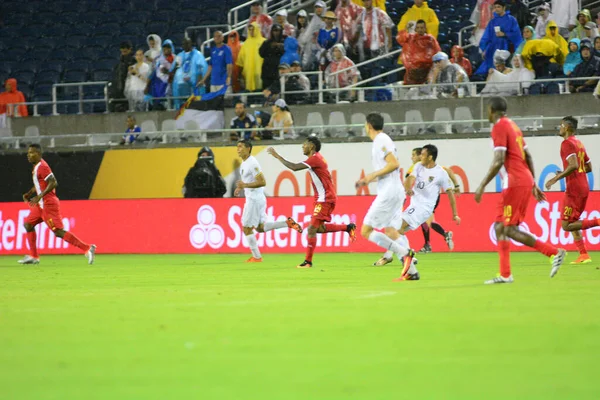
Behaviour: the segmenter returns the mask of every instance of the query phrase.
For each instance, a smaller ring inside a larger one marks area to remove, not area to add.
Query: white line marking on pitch
[[[384,291],[380,292],[374,292],[369,294],[363,295],[358,297],[358,299],[375,298],[377,297],[390,296],[394,295],[398,292],[390,291]]]

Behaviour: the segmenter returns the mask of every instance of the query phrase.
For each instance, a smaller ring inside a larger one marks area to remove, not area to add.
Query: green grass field
[[[294,269],[302,255],[266,255],[263,264],[243,264],[248,255],[201,255],[119,256],[99,255],[95,266],[88,266],[82,256],[43,256],[41,266],[18,266],[15,257],[0,257],[0,399],[402,399],[599,399],[598,377],[600,357],[600,262],[580,266],[565,265],[557,277],[550,279],[548,259],[536,254],[512,254],[514,285],[483,286],[482,282],[497,274],[496,254],[430,254],[420,257],[421,282],[391,282],[399,273],[400,266],[370,267],[377,254],[316,254],[316,267],[310,270]],[[600,261],[600,252],[591,256]]]

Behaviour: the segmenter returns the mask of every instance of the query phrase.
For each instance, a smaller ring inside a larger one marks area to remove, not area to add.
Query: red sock
[[[507,278],[511,275],[510,262],[510,241],[498,241],[499,250],[500,272],[501,277]]]
[[[333,232],[346,231],[347,229],[347,225],[345,224],[325,224],[325,231],[328,232]]]
[[[577,248],[579,251],[580,255],[587,255],[588,253],[586,249],[585,245],[582,239],[578,240],[575,240],[575,244]]]
[[[584,230],[599,226],[600,224],[600,219],[596,219],[592,220],[583,220],[582,223],[582,229]]]
[[[91,248],[90,247],[89,245],[81,241],[73,234],[69,232],[65,232],[63,239],[67,242],[77,247],[82,250],[87,251]]]
[[[308,261],[312,263],[313,254],[317,244],[317,239],[316,237],[310,238],[309,236],[308,240],[308,244],[306,252],[306,256],[305,260]]]
[[[555,247],[547,243],[536,240],[535,242],[534,249],[543,254],[549,257],[553,255],[559,254],[558,253],[558,249]]]
[[[27,232],[27,239],[30,249],[31,256],[34,258],[39,258],[39,256],[37,250],[37,243],[36,245],[37,240],[37,236],[35,231],[30,231],[32,232]]]

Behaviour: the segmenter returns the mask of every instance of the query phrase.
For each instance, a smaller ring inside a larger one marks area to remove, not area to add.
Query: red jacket
[[[17,90],[17,81],[13,78],[6,79],[5,86],[6,84],[10,85],[10,89],[4,92],[0,93],[0,114],[7,114],[7,116],[13,116],[14,107],[7,107],[8,104],[22,103],[26,101],[23,93]],[[28,116],[28,111],[26,105],[18,105],[18,115],[22,117]]]

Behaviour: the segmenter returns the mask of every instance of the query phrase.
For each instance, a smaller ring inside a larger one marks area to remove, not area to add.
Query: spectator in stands
[[[295,36],[298,40],[299,39],[301,35],[305,32],[308,26],[308,23],[307,14],[305,10],[300,10],[296,15],[296,23]]]
[[[470,39],[471,43],[475,45],[475,46],[479,46],[480,41],[490,20],[493,18],[493,10],[494,0],[478,0],[476,5],[471,15],[470,21],[476,25],[472,36]]]
[[[414,0],[414,5],[410,8],[407,11],[402,17],[397,27],[399,31],[407,30],[408,23],[413,22],[413,27],[415,27],[415,21],[422,20],[426,22],[427,29],[427,33],[437,39],[439,27],[439,20],[434,10],[428,7],[428,3],[423,0]],[[408,33],[414,33],[410,29]]]
[[[302,52],[301,56],[303,69],[311,71],[316,69],[317,38],[319,30],[325,26],[325,22],[322,20],[327,9],[326,4],[321,0],[320,0],[315,3],[315,12],[310,22],[305,30],[298,38],[299,44]]]
[[[578,0],[552,0],[552,11],[554,16],[554,20],[557,24],[559,28],[559,34],[565,38],[569,38],[569,32],[576,27],[578,10]]]
[[[594,40],[594,54],[596,57],[600,57],[600,36],[597,36]]]
[[[357,32],[357,28],[360,21],[359,19],[364,9],[364,8],[349,0],[341,0],[338,4],[335,13],[338,19],[338,20],[342,35],[342,42],[344,45],[347,54],[358,55],[358,50],[356,44],[353,40]]]
[[[136,118],[132,115],[128,115],[126,122],[127,130],[126,128],[125,134],[122,139],[120,143],[122,145],[129,145],[134,143],[138,138],[140,133],[142,132],[140,127],[136,123]]]
[[[420,20],[416,22],[415,33],[409,33],[412,28],[411,21],[407,26],[407,30],[400,31],[397,36],[397,41],[402,47],[401,60],[406,69],[404,77],[404,84],[409,85],[422,84],[426,82],[430,70],[432,66],[432,59],[435,54],[441,51],[440,47],[436,39],[431,35],[426,33],[427,31],[425,21]]]
[[[544,38],[552,41],[556,43],[559,47],[565,57],[568,53],[568,44],[566,40],[559,34],[559,30],[557,25],[554,21],[550,21],[547,25],[546,34]]]
[[[175,65],[176,70],[173,82],[173,93],[174,97],[187,97],[204,93],[204,88],[198,88],[198,83],[207,72],[208,65],[203,55],[197,49],[192,46],[192,41],[188,38],[183,39],[183,51],[177,55]],[[176,110],[186,101],[183,99],[176,99],[174,102]]]
[[[515,50],[515,54],[521,54],[524,46],[529,40],[536,39],[536,35],[535,30],[533,27],[528,25],[523,30],[523,40],[520,44]]]
[[[510,52],[506,50],[497,50],[494,55],[494,68],[489,70],[488,74],[488,78],[494,71],[504,74],[508,74],[513,71],[506,65],[507,61],[510,57]]]
[[[378,8],[385,12],[386,12],[386,9],[385,0],[374,0],[373,2],[373,6]],[[363,0],[352,0],[353,2],[354,3],[359,6],[365,8]]]
[[[346,50],[343,44],[336,44],[332,50],[332,59],[325,71],[324,75],[327,88],[343,88],[357,83],[360,78],[360,73],[351,59],[346,56]],[[349,91],[340,92],[340,99],[347,100],[355,99],[356,95],[356,91],[354,89]],[[337,72],[348,68],[352,68],[338,74],[334,74]]]
[[[147,86],[150,73],[150,66],[145,61],[144,53],[142,49],[138,49],[135,54],[136,64],[129,67],[128,74],[126,80],[124,93],[128,101],[130,111],[146,111],[146,106],[144,102],[144,92]]]
[[[509,10],[511,15],[516,19],[518,24],[521,29],[531,23],[532,17],[528,7],[520,0],[510,0]]]
[[[586,9],[582,9],[577,15],[577,20],[575,28],[571,32],[568,39],[578,38],[582,40],[586,38],[585,25],[592,20],[590,11]]]
[[[233,92],[236,93],[241,90],[239,81],[240,79],[240,68],[237,64],[237,60],[241,49],[241,46],[239,34],[237,31],[233,31],[228,35],[227,44],[230,49],[232,53],[233,68],[232,73],[232,84]]]
[[[241,46],[236,65],[240,67],[240,88],[249,92],[254,92],[263,88],[263,84],[261,76],[262,73],[263,59],[259,54],[259,50],[265,41],[264,37],[262,37],[258,23],[254,22],[248,28],[248,36],[246,40]]]
[[[536,37],[541,39],[541,38],[545,37],[546,33],[546,29],[549,22],[554,20],[554,16],[551,12],[549,3],[543,3],[538,9],[538,13],[536,25],[535,30]]]
[[[272,18],[268,15],[263,13],[262,7],[262,3],[260,1],[256,1],[251,4],[251,13],[246,30],[246,37],[250,36],[247,31],[252,23],[257,22],[259,26],[261,34],[264,38],[268,38],[270,35],[273,22]]]
[[[163,98],[172,95],[171,85],[174,77],[174,72],[171,72],[174,64],[175,58],[174,54],[175,50],[172,41],[168,39],[162,44],[162,51],[161,56],[157,57],[153,65],[152,71],[149,77],[148,84],[146,91],[152,98]],[[152,109],[157,110],[162,109],[162,110],[166,109],[164,104],[167,100],[156,100],[151,103]]]
[[[282,26],[284,36],[291,37],[295,38],[295,34],[296,28],[291,24],[287,21],[288,14],[286,10],[279,10],[275,15],[275,22],[278,24]]]
[[[278,99],[272,107],[272,116],[266,129],[273,131],[273,139],[280,140],[285,138],[292,139],[296,139],[297,135],[294,130],[293,125],[293,117],[284,99]]]
[[[257,128],[256,118],[251,114],[247,113],[246,109],[246,105],[242,102],[237,102],[235,106],[235,113],[236,117],[232,118],[230,125],[230,129],[238,129],[241,131],[231,133],[230,138],[232,141],[236,141],[240,139],[252,140],[256,139],[258,135],[258,131],[246,130],[245,129]]]
[[[321,70],[324,70],[331,57],[329,51],[333,46],[341,41],[341,31],[335,24],[337,20],[335,13],[331,11],[327,11],[324,16],[325,26],[319,30],[317,39],[318,53],[318,58]]]
[[[278,68],[281,58],[284,54],[284,44],[285,37],[283,34],[281,25],[273,24],[270,38],[263,42],[259,50],[259,54],[264,60],[262,67],[262,72],[261,76],[264,88],[268,88],[273,82],[278,79]]]
[[[594,42],[595,38],[599,36],[598,32],[598,28],[595,22],[590,21],[584,26],[586,37],[586,38],[592,40]]]
[[[298,78],[300,84],[303,90],[308,91],[312,88],[311,87],[310,81],[306,75],[301,73],[302,71],[301,65],[300,61],[293,61],[291,65],[291,72],[294,73],[299,73]]]
[[[489,22],[481,39],[479,46],[483,54],[484,60],[475,74],[481,75],[485,75],[493,65],[493,56],[496,50],[508,50],[511,44],[516,49],[522,41],[521,32],[516,19],[507,12],[504,0],[496,0],[494,3],[494,18]]]
[[[224,85],[228,86],[227,92],[231,93],[231,83],[233,68],[233,59],[231,50],[228,46],[224,44],[224,34],[220,31],[215,31],[213,37],[215,45],[211,50],[210,62],[206,73],[199,82],[198,85],[203,86],[210,76],[211,87],[210,85],[210,92],[216,92],[223,88]]]
[[[527,93],[535,77],[535,73],[525,67],[521,56],[516,54],[512,58],[513,67],[510,73],[506,74],[494,70],[489,76],[485,87],[480,94],[483,96],[511,96],[518,95],[523,92]]]
[[[300,84],[298,76],[295,75],[284,78],[285,86],[285,95],[288,104],[300,104],[305,102],[307,95]],[[279,65],[278,68],[279,77],[268,88],[263,91],[263,93],[267,101],[273,101],[280,97],[281,93],[281,77],[285,76],[290,73],[291,69],[290,65],[284,63]]]
[[[461,66],[466,73],[469,78],[472,74],[472,66],[470,60],[464,56],[464,51],[462,47],[457,45],[454,45],[451,50],[452,57],[449,62],[451,62],[460,66]]]
[[[160,56],[162,48],[162,39],[156,34],[151,34],[147,36],[147,42],[149,49],[144,54],[147,61],[151,64]]]
[[[212,150],[208,147],[204,147],[198,152],[198,157],[193,167],[191,167],[185,178],[182,193],[185,198],[222,198],[227,191],[225,182],[220,172],[215,165],[214,154]]]
[[[440,86],[436,89],[439,97],[458,97],[458,92],[459,86],[466,93],[468,88],[463,84],[469,82],[469,79],[464,69],[458,65],[450,62],[447,54],[443,52],[438,52],[432,57],[433,65],[432,72],[430,78],[430,82],[436,84],[455,84],[457,85]]]
[[[291,64],[296,61],[300,61],[300,57],[298,51],[299,47],[297,39],[293,37],[288,36],[284,41],[284,55],[280,59],[280,63],[284,63]]]
[[[5,92],[0,93],[0,128],[7,128],[6,119],[8,117],[28,117],[27,105],[11,106],[11,104],[24,103],[26,100],[22,92],[17,89],[17,80],[13,78],[9,78],[4,83]]]
[[[561,70],[565,60],[565,56],[556,43],[550,40],[544,39],[532,39],[526,43],[521,54],[523,59],[524,66],[529,69],[535,72],[536,79],[546,79],[554,76]]]
[[[579,47],[580,43],[580,39],[571,39],[569,42],[569,53],[566,58],[563,68],[563,71],[566,76],[570,76],[574,70],[576,66],[582,62],[582,59]]]
[[[390,51],[392,46],[392,37],[391,30],[393,26],[392,20],[385,12],[378,8],[373,7],[373,0],[363,0],[365,9],[361,15],[357,35],[361,35],[360,39],[362,47],[364,56],[360,59],[371,59],[384,54]],[[358,40],[359,36],[354,38]]]
[[[120,43],[120,59],[114,70],[113,80],[110,85],[110,98],[113,99],[108,107],[112,111],[122,112],[126,111],[128,107],[124,92],[125,88],[125,84],[130,66],[136,63],[132,51],[132,44],[128,40]]]
[[[582,78],[596,76],[600,76],[600,58],[593,56],[593,46],[590,40],[582,40],[580,44],[580,51],[582,59],[582,62],[576,66],[571,76],[573,78]],[[570,81],[570,93],[589,92],[593,92],[598,83],[598,79],[591,79],[587,80]]]

